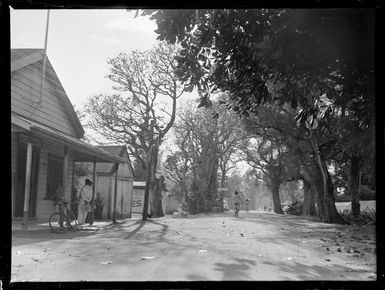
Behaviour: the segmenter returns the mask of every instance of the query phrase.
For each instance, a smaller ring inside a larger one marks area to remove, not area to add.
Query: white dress
[[[84,208],[85,202],[86,201],[87,201],[89,205],[90,202],[92,197],[92,187],[87,185],[85,185],[81,188],[80,193],[80,198],[78,206],[78,223],[80,224],[84,224],[85,221],[88,214],[88,211]]]

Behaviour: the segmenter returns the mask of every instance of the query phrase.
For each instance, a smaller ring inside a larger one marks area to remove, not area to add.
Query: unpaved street
[[[94,226],[60,235],[49,233],[48,226],[25,232],[18,230],[13,230],[12,265],[12,282],[27,281],[149,281],[262,280],[376,280],[375,228],[332,225],[308,221],[302,217],[284,216],[264,212],[240,213],[240,218],[234,218],[231,213],[200,215],[184,217],[168,216],[143,223],[139,218],[127,219],[116,225],[106,222],[97,222]]]

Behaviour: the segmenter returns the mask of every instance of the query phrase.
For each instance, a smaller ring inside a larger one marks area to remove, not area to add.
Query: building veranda
[[[93,180],[95,180],[95,168],[97,162],[110,163],[115,164],[114,170],[118,170],[119,163],[126,163],[125,159],[83,141],[84,130],[53,67],[42,49],[13,49],[11,53],[11,126],[12,214],[12,218],[17,219],[24,218],[23,227],[27,228],[28,218],[47,220],[57,208],[53,203],[53,197],[58,187],[62,186],[65,200],[71,201],[71,189],[74,176],[74,162],[91,162],[93,166]]]

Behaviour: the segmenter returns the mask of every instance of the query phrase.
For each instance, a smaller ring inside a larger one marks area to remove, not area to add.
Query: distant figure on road
[[[234,197],[233,199],[235,211],[233,212],[235,212],[235,216],[238,217],[238,213],[240,209],[241,199],[241,198],[236,190],[234,193]]]
[[[249,205],[250,199],[247,198],[245,201],[246,212],[249,212]]]

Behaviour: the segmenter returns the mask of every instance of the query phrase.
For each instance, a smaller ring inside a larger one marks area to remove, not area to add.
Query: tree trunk
[[[324,162],[324,168],[327,176],[327,195],[325,199],[326,203],[325,205],[327,217],[326,222],[331,223],[337,223],[341,224],[345,223],[345,222],[338,212],[335,205],[334,188],[333,184],[332,179],[326,167],[326,165]]]
[[[216,203],[217,193],[217,178],[219,159],[217,156],[215,146],[214,148],[212,144],[208,143],[206,148],[203,148],[201,158],[202,162],[199,168],[199,182],[197,183],[199,190],[198,194],[199,200],[199,204],[198,213],[203,212],[209,212]]]
[[[160,180],[155,176],[158,158],[158,150],[159,148],[157,143],[153,147],[153,151],[151,155],[151,187],[150,185],[151,191],[151,217],[156,218],[165,216],[164,215],[162,205],[161,184],[159,184],[163,179]]]
[[[281,206],[280,198],[279,193],[279,184],[275,184],[275,183],[271,185],[272,196],[273,200],[273,210],[274,212],[279,214],[283,214],[283,212]]]
[[[153,179],[154,179],[152,183],[153,187],[151,193],[152,198],[151,209],[151,216],[154,217],[163,217],[164,215],[162,204],[162,197],[161,192],[162,186],[164,179],[162,175],[160,178],[156,178],[154,174]]]
[[[207,185],[207,191],[208,211],[211,211],[213,207],[217,207],[217,201],[216,201],[218,197],[217,191],[218,187],[218,165],[219,159],[215,157],[215,153],[214,153],[211,160],[210,159],[207,175],[209,177]]]
[[[223,212],[224,210],[224,203],[223,198],[224,200],[224,195],[223,188],[225,188],[226,184],[226,175],[227,173],[225,168],[221,168],[221,186],[222,190],[219,193],[219,204],[220,212]]]
[[[146,185],[144,195],[144,202],[142,216],[142,221],[147,221],[148,215],[148,211],[150,195],[151,176],[151,162],[149,159],[147,163],[146,174]],[[148,158],[150,158],[149,156]]]
[[[323,194],[323,187],[322,183],[321,174],[317,165],[313,166],[308,166],[308,165],[303,168],[301,166],[300,170],[300,174],[304,181],[305,183],[305,181],[310,185],[310,189],[312,192],[314,200],[316,204],[315,211],[315,215],[319,217],[321,219],[325,214],[325,210]]]
[[[307,181],[304,179],[303,178],[304,190],[304,204],[302,212],[302,215],[307,216],[316,216],[317,212],[316,213],[315,202],[315,195],[311,188],[311,184]]]
[[[319,151],[318,147],[318,143],[316,138],[313,134],[313,130],[311,128],[310,131],[310,138],[311,142],[315,155],[316,163],[321,174],[322,178],[322,194],[318,192],[318,205],[322,205],[322,211],[320,208],[319,213],[319,215],[323,221],[327,221],[327,212],[326,207],[325,200],[327,193],[327,183],[326,174],[323,167],[322,158]]]
[[[190,192],[191,190],[191,197],[188,197],[187,201],[188,205],[189,211],[192,214],[200,213],[203,206],[202,196],[200,193],[200,188],[198,180],[197,172],[193,172],[193,179],[191,185]]]
[[[326,165],[325,161],[321,155],[318,148],[318,143],[316,137],[312,134],[312,130],[310,129],[311,142],[315,153],[316,161],[321,172],[323,184],[323,191],[322,189],[324,204],[325,211],[323,214],[321,211],[321,218],[324,222],[329,223],[343,223],[343,219],[341,217],[338,213],[335,206],[334,192],[334,188],[329,174]]]
[[[188,189],[187,184],[187,177],[185,173],[183,175],[183,180],[181,181],[182,193],[182,209],[188,211],[189,211],[189,204],[190,202]]]
[[[351,203],[351,210],[354,217],[354,219],[358,217],[360,213],[359,190],[360,168],[359,164],[360,160],[356,155],[353,155],[350,159],[350,181]]]

